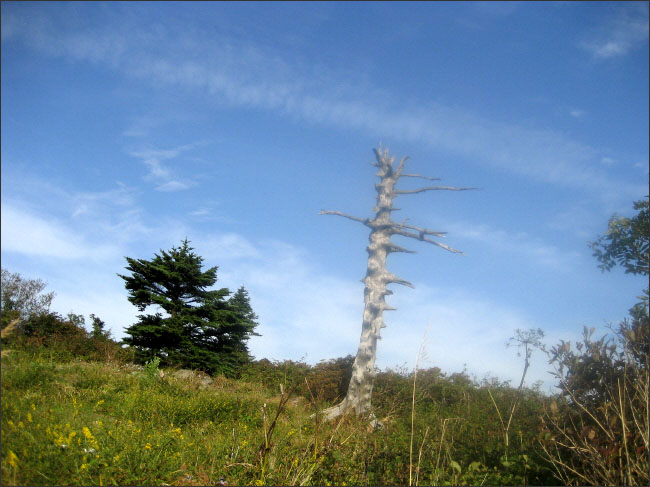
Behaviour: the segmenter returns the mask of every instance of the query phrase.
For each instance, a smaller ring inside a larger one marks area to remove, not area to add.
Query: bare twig
[[[476,190],[481,188],[475,187],[457,187],[435,186],[431,186],[412,190],[395,190],[394,193],[395,195],[406,194],[414,194],[427,191],[445,190],[454,191],[459,191]]]

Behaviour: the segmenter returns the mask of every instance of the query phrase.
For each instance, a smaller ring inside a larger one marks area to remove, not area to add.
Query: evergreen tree
[[[139,321],[128,328],[124,342],[135,348],[137,357],[144,362],[158,356],[163,364],[198,369],[211,373],[235,374],[238,368],[250,359],[245,341],[252,335],[257,324],[246,290],[242,287],[229,299],[230,291],[226,288],[208,290],[217,282],[217,266],[202,271],[203,258],[195,254],[185,238],[180,247],[155,254],[152,260],[126,258],[131,276],[119,275],[125,282],[125,286],[129,293],[129,299],[141,312],[152,305],[165,311],[139,315]]]
[[[92,330],[90,333],[91,338],[98,339],[103,341],[110,340],[111,332],[105,329],[105,322],[98,317],[93,314],[89,314],[92,321]]]

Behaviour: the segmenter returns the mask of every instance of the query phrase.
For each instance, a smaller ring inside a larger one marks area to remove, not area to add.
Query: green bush
[[[3,339],[3,348],[7,348],[28,351],[37,355],[44,355],[62,362],[78,360],[129,362],[133,361],[134,351],[123,347],[118,343],[105,337],[94,337],[83,328],[81,317],[70,314],[67,320],[56,313],[47,313],[43,314],[34,314],[20,324],[15,331]]]
[[[55,366],[50,363],[44,363],[39,361],[25,360],[21,360],[15,355],[7,358],[7,362],[2,366],[2,387],[18,390],[23,390],[45,386],[53,381],[55,376]]]
[[[352,367],[354,360],[353,356],[349,355],[343,358],[332,359],[325,361],[321,361],[317,365],[313,366],[307,376],[308,390],[314,397],[326,402],[331,403],[337,402],[343,399],[346,395],[352,372]]]

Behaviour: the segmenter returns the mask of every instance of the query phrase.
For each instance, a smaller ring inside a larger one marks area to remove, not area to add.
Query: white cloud
[[[212,211],[208,208],[202,207],[197,209],[190,212],[189,214],[190,216],[199,217],[209,217],[212,213]]]
[[[592,38],[581,42],[581,47],[588,51],[596,59],[603,60],[623,56],[632,50],[647,43],[649,33],[648,22],[648,7],[647,2],[636,2],[631,4],[623,2],[616,15],[605,25],[601,26],[598,32],[593,34]]]
[[[602,193],[635,194],[644,191],[641,184],[613,182],[601,169],[599,150],[554,131],[520,126],[516,122],[497,123],[460,108],[399,98],[358,79],[351,81],[338,74],[291,60],[292,64],[274,51],[263,46],[242,43],[229,38],[196,31],[183,36],[183,43],[172,44],[154,29],[140,28],[137,40],[130,30],[103,29],[97,32],[52,30],[51,26],[35,30],[38,23],[15,27],[11,39],[22,38],[39,50],[81,61],[100,62],[129,75],[148,81],[152,85],[171,85],[212,97],[217,103],[271,110],[316,124],[334,125],[339,128],[354,129],[370,134],[389,134],[396,139],[420,141],[435,149],[458,155],[474,163],[485,164],[547,183],[591,189]],[[172,151],[133,152],[149,166],[149,176],[162,185],[174,178],[163,163],[178,155]],[[630,41],[643,35],[643,20],[628,14],[613,32],[637,31],[634,35],[615,34]],[[103,47],[119,40],[119,45],[129,48],[110,52]],[[181,27],[170,22],[166,27],[170,32]],[[80,51],[77,44],[88,45]]]
[[[155,188],[157,191],[166,192],[173,192],[187,189],[192,185],[182,182],[173,180],[167,182],[160,185]]]
[[[303,250],[282,242],[270,241],[253,243],[236,234],[220,235],[211,234],[195,240],[197,252],[206,257],[207,262],[219,262],[219,285],[234,289],[243,284],[249,290],[253,307],[259,316],[261,337],[253,337],[250,342],[251,352],[259,358],[305,360],[310,363],[356,353],[359,342],[363,309],[363,283],[339,278],[310,264],[309,255]],[[504,346],[516,328],[525,329],[542,327],[506,304],[485,300],[458,290],[433,289],[422,283],[415,283],[416,290],[393,286],[395,294],[389,298],[389,303],[398,309],[384,314],[386,325],[378,346],[377,365],[382,368],[406,365],[411,368],[427,324],[431,320],[426,367],[438,366],[445,372],[460,372],[466,364],[469,372],[481,378],[487,374],[514,381],[519,379],[523,365],[515,350],[506,350]],[[528,385],[539,380],[550,386],[546,367],[541,357],[536,357],[527,379]]]
[[[640,163],[635,163],[634,166],[636,168],[642,169],[647,176],[649,173],[649,167],[647,162],[638,162]]]
[[[41,276],[57,294],[53,309],[64,314],[70,311],[88,316],[91,312],[103,319],[117,338],[123,337],[123,328],[135,322],[137,311],[129,302],[121,280],[115,273],[124,271],[123,255],[150,259],[154,249],[165,248],[187,235],[193,235],[191,246],[203,257],[206,266],[219,265],[217,286],[234,290],[243,285],[249,290],[253,308],[259,316],[261,337],[253,337],[250,342],[251,352],[259,358],[306,360],[311,363],[356,353],[359,341],[363,308],[363,285],[355,280],[345,280],[312,263],[309,252],[285,242],[270,240],[253,242],[237,233],[221,233],[188,227],[187,222],[158,219],[139,229],[138,213],[129,224],[135,231],[125,232],[124,227],[112,223],[111,207],[93,206],[93,202],[104,202],[105,196],[87,194],[88,213],[76,218],[93,218],[94,226],[83,225],[84,219],[76,229],[61,225],[41,211],[21,211],[5,200],[2,206],[2,243],[3,257],[18,251],[47,263]],[[504,379],[516,380],[522,366],[514,353],[504,353],[504,344],[516,328],[526,329],[537,326],[519,312],[502,303],[492,302],[456,291],[434,289],[416,282],[416,290],[394,286],[395,294],[388,301],[398,309],[385,315],[387,325],[378,349],[377,365],[382,368],[406,364],[411,367],[427,323],[432,321],[428,354],[431,361],[424,366],[438,366],[446,372],[460,371],[466,363],[469,372],[481,377],[489,373]],[[91,233],[105,241],[115,242],[114,247],[95,246]],[[531,370],[529,384],[540,378],[545,379],[544,373]],[[485,228],[479,238],[496,233]],[[80,201],[80,196],[70,195],[71,201]],[[97,253],[105,255],[106,259],[97,259]],[[31,232],[18,239],[21,231]],[[496,232],[500,239],[507,236]]]
[[[445,226],[449,232],[459,238],[465,238],[477,241],[501,252],[512,253],[522,255],[533,262],[558,270],[565,270],[570,268],[571,259],[576,257],[576,253],[563,253],[556,247],[531,236],[524,232],[512,233],[482,224],[473,224],[453,222]]]
[[[420,368],[439,367],[446,373],[460,372],[466,368],[468,372],[480,379],[488,375],[515,383],[521,376],[523,365],[515,350],[506,348],[506,344],[517,328],[524,330],[540,326],[519,311],[501,303],[481,299],[458,290],[436,289],[417,282],[414,290],[398,287],[389,302],[398,309],[384,315],[387,326],[383,331],[378,347],[378,365],[383,368],[403,365],[412,370],[426,330],[425,353],[427,358],[419,363]],[[537,352],[526,380],[528,386],[539,380],[550,386],[547,370],[541,353]],[[358,343],[358,335],[352,349],[355,354]],[[360,315],[357,320],[357,333],[360,333]]]
[[[201,249],[201,253],[207,261],[215,262],[232,261],[236,261],[244,259],[260,259],[262,256],[260,250],[243,236],[233,233],[226,233],[224,234],[204,234],[199,236],[193,240],[193,245]]]
[[[578,109],[573,109],[569,112],[571,116],[578,119],[583,117],[586,113],[584,110]]]
[[[601,164],[605,165],[606,166],[612,166],[616,164],[617,162],[616,160],[610,157],[602,157],[601,160]]]
[[[10,203],[3,201],[1,212],[1,247],[4,252],[11,252],[19,254],[66,259],[100,259],[109,257],[115,253],[115,247],[105,244],[90,245],[75,231],[55,219],[38,215],[15,207]]]
[[[130,155],[141,160],[149,170],[145,180],[157,183],[156,191],[167,192],[181,191],[190,188],[193,184],[190,182],[181,181],[175,178],[171,170],[163,164],[163,161],[170,161],[177,158],[184,153],[194,148],[198,144],[189,144],[170,149],[143,149],[129,152]]]

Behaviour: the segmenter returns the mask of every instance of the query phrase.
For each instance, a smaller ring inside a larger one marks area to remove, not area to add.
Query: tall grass
[[[383,426],[379,431],[369,428],[366,420],[347,415],[329,423],[310,416],[335,401],[332,373],[309,375],[300,384],[283,372],[285,364],[267,364],[262,382],[253,375],[239,380],[216,377],[208,388],[200,388],[199,381],[179,380],[169,370],[161,377],[154,362],[143,368],[102,362],[59,361],[48,355],[16,350],[2,358],[2,485],[217,485],[222,477],[229,485],[368,485],[469,484],[521,484],[523,478],[515,465],[506,468],[493,459],[487,448],[498,449],[499,426],[486,412],[484,389],[460,373],[448,377],[435,369],[421,370],[421,357],[418,361],[417,375],[398,370],[378,373],[373,401]],[[523,399],[519,412],[535,418],[537,400],[534,395]],[[507,387],[493,390],[496,402],[505,406],[511,392]],[[532,432],[523,442],[531,446],[535,438]],[[513,427],[526,428],[514,418]],[[318,378],[323,377],[326,385],[321,388]]]

